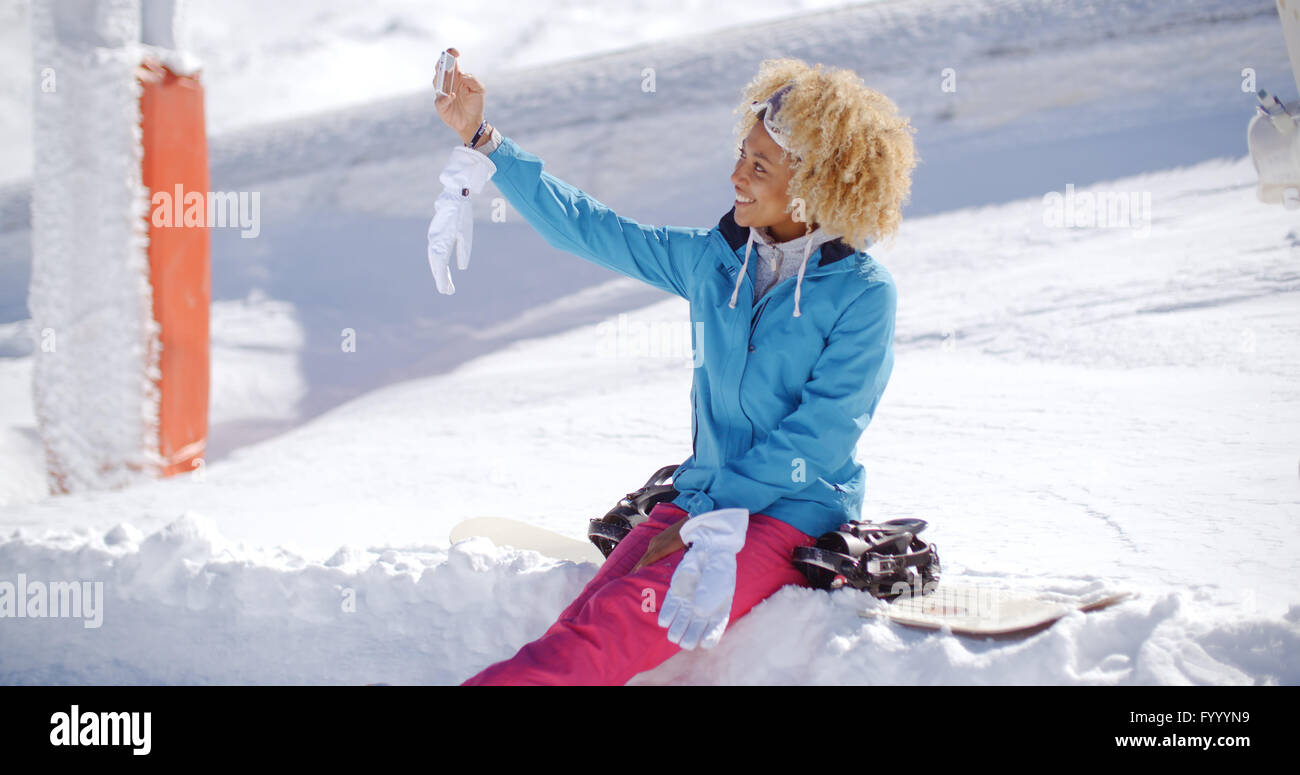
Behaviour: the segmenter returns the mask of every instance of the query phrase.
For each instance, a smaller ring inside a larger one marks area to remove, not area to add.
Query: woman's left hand
[[[687,523],[687,518],[683,518],[670,527],[666,528],[651,539],[643,556],[630,572],[635,572],[645,566],[653,563],[674,552],[685,549],[687,545],[680,539],[680,530]]]

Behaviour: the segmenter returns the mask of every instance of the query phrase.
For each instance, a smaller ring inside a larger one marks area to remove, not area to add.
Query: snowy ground
[[[694,34],[851,4],[848,0],[650,0],[620,3],[615,13],[607,5],[556,0],[499,0],[491,4],[432,2],[425,0],[317,0],[267,3],[262,0],[184,0],[186,46],[203,64],[210,130],[216,133],[421,91],[429,87],[439,51],[451,44],[464,54],[466,70],[487,79],[493,75]],[[0,0],[0,157],[0,183],[32,175],[31,99],[33,76],[29,20],[31,0]]]
[[[862,595],[786,588],[734,625],[715,652],[677,656],[635,683],[1300,683],[1300,642],[1300,219],[1256,203],[1243,137],[1250,104],[1238,91],[1242,65],[1290,78],[1271,2],[1127,3],[1074,4],[1030,2],[894,3],[810,16],[784,27],[787,54],[854,67],[913,114],[925,166],[896,246],[873,252],[899,281],[896,372],[858,454],[868,471],[867,517],[919,516],[930,521],[948,575],[1077,592],[1103,586],[1138,591],[1139,599],[1103,613],[1074,616],[1022,644],[980,643],[859,619]],[[214,142],[214,185],[259,190],[274,206],[257,241],[214,233],[214,456],[199,475],[114,492],[45,497],[29,396],[30,358],[20,314],[0,330],[0,580],[100,579],[107,597],[102,628],[60,619],[0,620],[0,680],[11,683],[457,682],[540,634],[596,570],[474,541],[447,546],[449,528],[469,516],[512,515],[573,536],[656,467],[689,454],[688,352],[636,358],[636,326],[683,334],[686,304],[551,251],[519,221],[477,224],[474,263],[453,297],[436,297],[421,252],[431,181],[451,140],[429,142],[428,101],[416,97],[279,127],[264,141],[247,132]],[[548,168],[631,216],[649,222],[711,224],[725,210],[731,97],[769,50],[757,45],[771,24],[584,60],[489,83],[502,129],[548,161]],[[1149,229],[1046,226],[1043,192],[1149,193]],[[617,74],[655,60],[665,108],[645,112]],[[23,227],[0,219],[0,269],[18,279]],[[930,76],[948,60],[970,88],[942,96]],[[350,323],[360,332],[358,353],[338,353],[338,330]]]

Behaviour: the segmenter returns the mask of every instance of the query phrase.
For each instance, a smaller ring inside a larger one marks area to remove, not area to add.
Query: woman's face
[[[736,195],[734,219],[739,226],[760,228],[769,227],[769,232],[780,241],[796,238],[805,232],[805,224],[794,220],[795,213],[785,211],[789,203],[788,186],[795,170],[783,160],[783,152],[759,121],[755,124],[742,144],[741,153],[731,176]]]

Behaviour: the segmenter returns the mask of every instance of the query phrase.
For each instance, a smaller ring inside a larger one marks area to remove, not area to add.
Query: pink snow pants
[[[666,596],[672,576],[685,551],[678,550],[634,573],[629,572],[645,553],[651,538],[688,515],[682,509],[669,503],[659,503],[646,520],[621,541],[586,587],[540,638],[523,646],[513,658],[493,664],[462,685],[622,685],[638,673],[654,668],[681,650],[666,638],[667,630],[658,626],[658,611]],[[787,584],[807,586],[806,578],[791,562],[794,547],[814,545],[816,539],[781,521],[762,514],[751,515],[745,543],[737,558],[737,581],[728,628],[757,604]]]

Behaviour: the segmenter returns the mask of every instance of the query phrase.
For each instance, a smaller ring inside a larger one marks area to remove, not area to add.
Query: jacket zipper
[[[741,398],[743,391],[743,381],[748,365],[749,353],[753,345],[753,340],[757,325],[770,300],[770,292],[760,305],[756,314],[752,317],[750,333],[747,339],[747,349],[744,355],[745,360],[743,365],[738,383],[737,404],[742,413],[751,424],[751,447],[753,442],[755,424],[744,408]]]
[[[770,294],[769,297],[764,299],[760,305],[757,314],[751,319],[751,329],[749,337],[749,344],[752,344],[753,336],[756,330],[757,324],[770,300]]]
[[[741,397],[743,381],[747,368],[750,349],[753,345],[753,338],[758,324],[777,287],[786,282],[782,280],[775,284],[762,297],[757,311],[751,318],[750,332],[747,338],[747,349],[744,355],[745,360],[741,372],[737,389],[737,405],[751,426],[751,447],[753,442],[755,424],[743,407]],[[753,294],[753,285],[751,281],[749,292]]]
[[[699,425],[698,412],[698,403],[695,390],[693,388],[692,392],[693,424],[692,453],[693,458],[697,456],[697,451],[696,446],[697,442]]]

